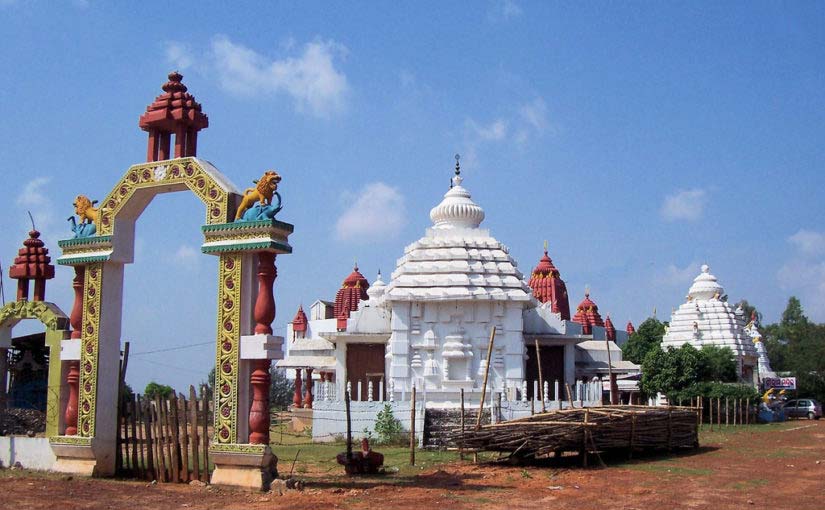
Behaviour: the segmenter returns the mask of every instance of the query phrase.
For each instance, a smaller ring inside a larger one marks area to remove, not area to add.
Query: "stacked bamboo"
[[[610,450],[624,450],[630,453],[635,450],[649,450],[698,447],[698,412],[696,408],[632,406],[625,405],[570,409],[546,412],[524,418],[482,427],[476,430],[455,429],[449,436],[451,442],[465,449],[510,453],[511,456],[525,459],[546,457],[551,454],[560,455],[564,452],[596,452]]]

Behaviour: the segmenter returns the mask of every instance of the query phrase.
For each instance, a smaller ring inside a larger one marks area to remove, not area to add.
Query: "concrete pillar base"
[[[213,485],[255,491],[268,491],[272,482],[277,476],[277,458],[268,446],[258,445],[230,445],[238,447],[236,452],[226,451],[211,451],[210,456],[216,466],[209,482]],[[256,449],[260,446],[260,452],[247,451]]]
[[[89,476],[100,475],[96,471],[97,461],[92,446],[88,445],[60,444],[52,442],[51,447],[57,459],[52,468],[53,471],[61,473],[73,474],[81,476]]]

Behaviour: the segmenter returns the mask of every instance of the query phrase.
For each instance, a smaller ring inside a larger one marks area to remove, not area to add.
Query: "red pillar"
[[[197,148],[197,130],[193,129],[189,129],[187,133],[186,148],[186,152],[185,156],[190,157],[195,157]]]
[[[67,382],[69,387],[69,395],[64,418],[65,420],[65,436],[77,435],[78,406],[79,382],[79,361],[70,361],[68,364]]]
[[[249,417],[249,427],[250,431],[249,442],[253,444],[269,444],[269,396],[270,376],[269,369],[271,363],[269,359],[262,359],[254,362],[250,380],[253,391],[253,397]],[[272,335],[271,324],[275,317],[275,303],[273,293],[273,284],[277,274],[274,262],[275,254],[268,252],[258,252],[258,274],[259,288],[253,313],[256,324],[254,330],[256,334]],[[184,148],[181,132],[176,141],[176,148]]]
[[[79,368],[80,362],[77,360],[68,362],[66,379],[69,389],[69,395],[64,415],[65,429],[64,435],[77,435],[77,430],[79,383]],[[70,317],[70,324],[72,329],[71,338],[79,340],[82,336],[82,316],[84,295],[83,293],[85,273],[85,267],[81,266],[75,266],[75,277],[72,284],[75,295],[72,309]]]
[[[296,369],[296,375],[294,383],[294,391],[293,404],[295,408],[302,408],[302,386],[301,369]]]
[[[82,328],[82,319],[83,303],[84,297],[83,293],[85,273],[85,267],[81,266],[75,266],[75,278],[73,279],[74,301],[70,316],[71,334],[71,339],[80,339],[82,336],[81,326]]]
[[[160,141],[158,157],[158,160],[165,160],[169,159],[170,151],[171,138],[171,134],[167,132],[161,132],[159,135]]]
[[[159,134],[157,130],[150,130],[148,137],[149,137],[147,149],[147,161],[150,162],[157,161],[159,140]]]
[[[179,158],[184,156],[185,152],[186,142],[186,127],[183,125],[178,125],[177,129],[175,133],[175,158]]]
[[[312,408],[313,401],[312,388],[312,368],[306,368],[306,378],[304,400],[304,408]]]
[[[45,279],[35,279],[34,284],[34,301],[45,301],[45,297],[46,281]]]
[[[263,252],[258,252],[258,274],[257,272],[259,287],[257,297],[254,309],[254,316],[256,323],[254,330],[256,334],[272,334],[271,324],[275,317],[276,313],[276,307],[273,292],[273,285],[274,281],[277,276],[277,270],[275,266],[275,253]]]
[[[269,413],[269,389],[271,382],[269,370],[271,360],[265,359],[255,361],[253,371],[251,377],[251,382],[253,393],[252,403],[249,418],[249,443],[254,444],[269,444],[269,430],[270,426]]]
[[[18,279],[17,296],[17,301],[24,301],[28,300],[29,286],[29,280],[24,278]]]

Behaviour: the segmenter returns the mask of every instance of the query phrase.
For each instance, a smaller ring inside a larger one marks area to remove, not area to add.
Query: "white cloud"
[[[523,9],[513,0],[493,0],[490,5],[487,17],[490,22],[496,22],[501,20],[508,21],[520,17],[523,13]]]
[[[496,118],[488,123],[480,122],[472,118],[466,119],[464,123],[464,138],[462,154],[462,165],[467,168],[472,168],[477,164],[479,152],[484,145],[490,143],[510,143],[521,149],[531,140],[540,136],[545,133],[550,125],[547,116],[547,105],[543,98],[537,97],[531,101],[521,104],[506,115]]]
[[[701,189],[694,189],[690,190],[682,190],[670,195],[666,196],[660,212],[664,218],[669,221],[682,220],[693,221],[702,217],[706,203],[708,199],[706,190]]]
[[[780,268],[777,273],[777,277],[780,287],[784,290],[796,294],[800,299],[806,312],[812,320],[819,322],[825,319],[825,233],[810,231],[802,229],[788,238],[788,242],[795,247],[795,252]]]
[[[504,18],[508,20],[521,16],[523,12],[522,8],[513,0],[504,0],[503,2],[502,11]]]
[[[189,265],[196,264],[198,260],[200,253],[199,251],[187,245],[179,246],[174,255],[175,262],[181,265]]]
[[[697,262],[692,262],[685,267],[681,268],[673,264],[668,265],[664,270],[658,272],[654,279],[656,284],[672,286],[684,286],[689,284],[700,272],[700,266]]]
[[[802,254],[810,256],[825,255],[825,233],[816,232],[804,229],[801,229],[788,239]]]
[[[16,204],[24,206],[38,206],[49,200],[48,195],[44,192],[44,187],[51,181],[51,177],[36,177],[27,183],[16,199]]]
[[[467,128],[475,138],[484,141],[499,141],[504,139],[507,134],[507,122],[502,119],[497,119],[489,124],[485,125],[481,125],[469,118],[466,122]]]
[[[192,66],[195,60],[192,49],[187,44],[176,41],[170,41],[166,43],[165,52],[165,57],[167,62],[178,71],[185,70]]]
[[[215,69],[221,86],[231,93],[250,96],[257,93],[286,94],[293,99],[299,111],[308,111],[317,116],[326,116],[343,109],[349,86],[346,76],[336,65],[347,53],[346,48],[336,42],[317,40],[303,45],[299,55],[275,59],[270,59],[241,44],[235,43],[226,36],[221,35],[214,38],[211,46]]]
[[[336,236],[342,240],[378,240],[388,237],[394,237],[403,226],[405,222],[405,211],[404,198],[397,189],[381,182],[368,184],[340,217],[336,224]]]
[[[51,181],[51,177],[37,177],[27,182],[14,201],[31,213],[36,227],[41,233],[41,238],[49,244],[53,244],[56,239],[55,222],[54,204],[50,193],[46,191],[47,186]],[[20,221],[26,226],[25,231],[29,230],[28,216],[21,216]],[[66,232],[61,237],[70,237],[70,230],[66,226]],[[68,212],[71,207],[71,202],[66,207]]]

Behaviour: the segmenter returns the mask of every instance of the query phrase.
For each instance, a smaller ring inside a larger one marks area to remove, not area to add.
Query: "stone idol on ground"
[[[362,444],[362,451],[358,452],[343,452],[337,455],[337,462],[345,467],[345,470],[348,475],[365,474],[376,474],[383,465],[384,459],[383,454],[371,450],[368,441],[365,437],[361,442]]]

